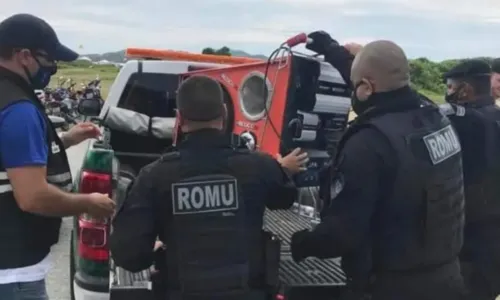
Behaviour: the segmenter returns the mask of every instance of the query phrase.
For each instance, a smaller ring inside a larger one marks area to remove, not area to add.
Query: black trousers
[[[417,272],[393,273],[376,274],[373,285],[371,289],[371,300],[463,300],[467,299],[466,294],[465,285],[460,270],[460,266],[458,260],[457,261],[432,270],[421,271]]]
[[[492,262],[485,264],[469,262],[462,262],[462,271],[468,291],[470,300],[493,300],[500,295],[500,270],[497,270],[499,266]]]
[[[463,276],[470,295],[470,300],[486,300],[495,299],[500,293],[500,221],[496,220],[485,221],[467,224],[464,233],[464,244],[460,258],[462,271]]]

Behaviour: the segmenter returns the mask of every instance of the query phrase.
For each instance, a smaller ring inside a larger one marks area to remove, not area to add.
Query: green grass
[[[105,99],[107,95],[110,87],[119,71],[117,67],[110,65],[93,65],[83,62],[70,65],[61,64],[56,75],[54,75],[50,84],[51,87],[57,87],[60,76],[65,79],[70,78],[74,80],[77,84],[77,88],[80,88],[81,83],[85,84],[99,76],[101,80],[102,90],[102,94]],[[431,91],[420,90],[421,93],[438,103],[444,103],[444,97]]]

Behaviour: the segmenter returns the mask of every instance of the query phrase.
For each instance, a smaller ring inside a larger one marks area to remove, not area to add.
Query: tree
[[[211,54],[211,55],[215,54],[216,51],[212,48],[208,47],[206,49],[205,47],[202,51],[202,54]]]
[[[216,54],[219,55],[227,56],[231,56],[231,52],[229,48],[225,46],[223,46],[223,47],[217,50],[216,49]]]
[[[202,50],[202,54],[220,55],[223,56],[231,56],[231,52],[229,47],[224,46],[219,49],[215,50],[214,48],[209,47],[205,48]]]

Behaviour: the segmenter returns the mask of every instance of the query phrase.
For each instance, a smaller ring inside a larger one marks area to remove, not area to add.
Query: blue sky
[[[98,53],[123,49],[130,46],[163,48],[199,52],[205,46],[219,47],[224,45],[256,54],[268,54],[286,38],[300,32],[308,32],[320,29],[328,32],[341,43],[348,42],[364,43],[378,39],[390,39],[402,46],[410,58],[425,56],[433,60],[479,56],[500,56],[500,0],[259,0],[60,0],[15,0],[2,3],[1,18],[20,12],[32,13],[44,18],[55,27],[62,42],[77,49],[83,44],[82,53]]]

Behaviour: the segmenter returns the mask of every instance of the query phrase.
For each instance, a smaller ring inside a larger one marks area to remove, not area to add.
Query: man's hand
[[[114,213],[116,204],[113,200],[108,197],[108,195],[99,193],[92,193],[88,195],[88,200],[87,213],[93,217],[100,219],[100,218],[104,218],[111,217]]]
[[[361,44],[353,43],[348,43],[343,46],[346,50],[347,50],[354,56],[355,56],[360,52],[363,47]]]
[[[160,248],[164,248],[164,244],[160,241],[156,241],[154,247],[153,251],[156,251],[160,249]]]
[[[312,39],[312,42],[306,45],[306,48],[319,54],[323,55],[327,53],[329,48],[333,46],[338,46],[339,44],[336,40],[332,39],[330,35],[324,31],[316,31],[309,34],[308,38]]]
[[[300,148],[297,148],[283,158],[280,154],[277,154],[277,160],[283,168],[292,174],[292,175],[306,170],[305,164],[309,161],[308,155],[306,152],[302,152]]]
[[[101,134],[100,129],[94,124],[90,122],[86,122],[82,123],[79,123],[73,126],[67,133],[63,135],[61,139],[63,142],[66,148],[76,145],[87,139],[92,138],[98,138]]]

